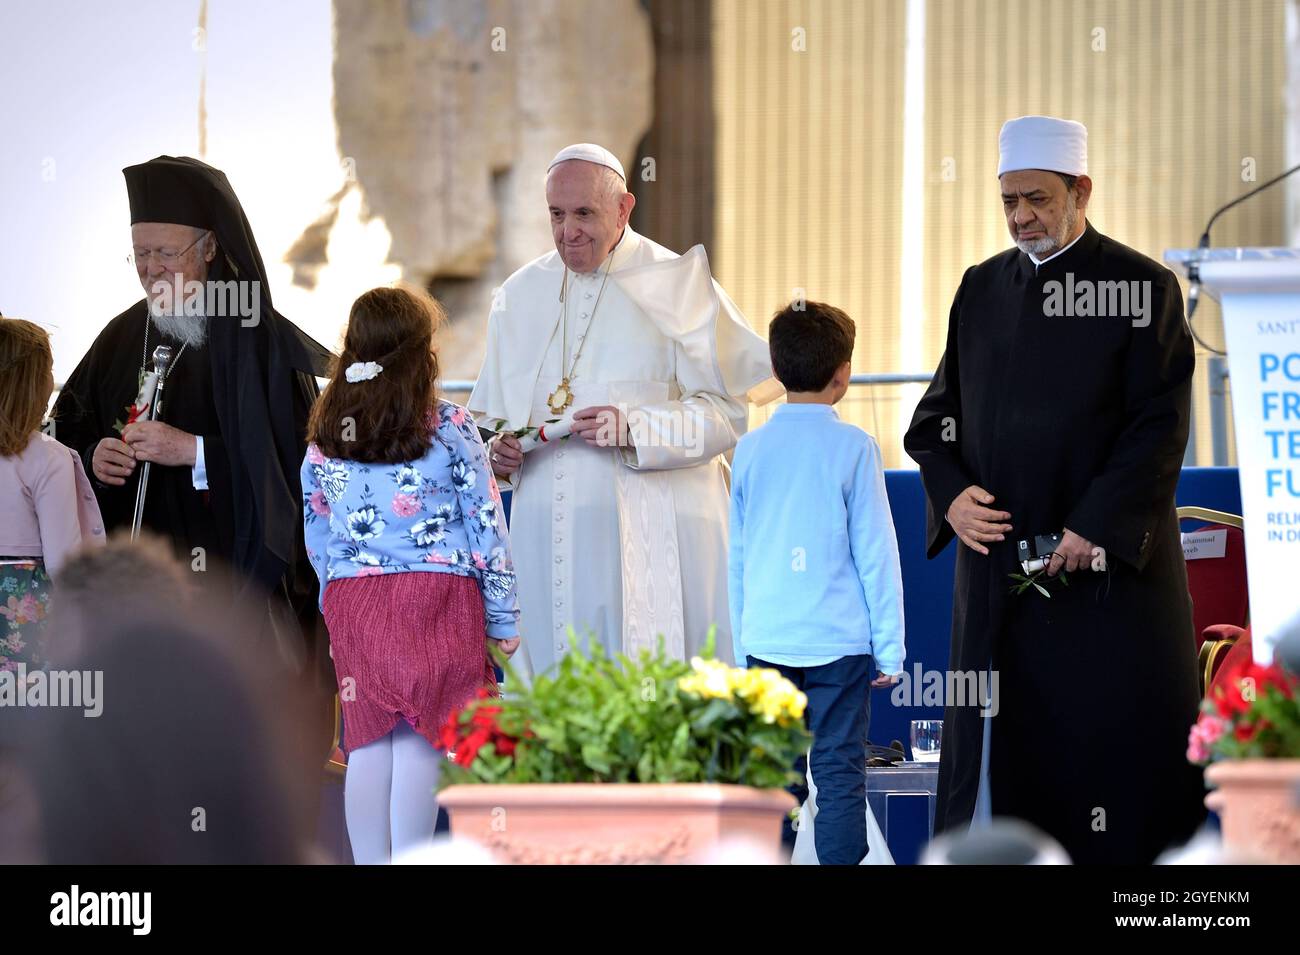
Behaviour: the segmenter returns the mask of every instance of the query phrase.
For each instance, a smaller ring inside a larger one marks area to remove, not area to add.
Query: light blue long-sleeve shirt
[[[902,583],[896,535],[888,502],[879,448],[872,436],[840,419],[832,406],[823,404],[786,404],[777,408],[767,423],[740,439],[734,454],[730,514],[729,602],[736,657],[750,655],[776,663],[823,664],[847,655],[872,654],[881,673],[901,673],[905,656]]]

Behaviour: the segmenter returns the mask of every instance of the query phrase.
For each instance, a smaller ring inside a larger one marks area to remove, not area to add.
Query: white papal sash
[[[623,650],[629,657],[636,658],[643,649],[655,650],[661,634],[667,655],[680,660],[685,658],[685,642],[681,558],[678,542],[676,513],[671,471],[638,471],[620,465],[616,480],[622,565],[623,625]]]
[[[685,636],[682,577],[673,474],[672,470],[636,470],[620,462],[615,469],[622,570],[623,652],[635,660],[644,648],[654,652],[662,635],[665,652],[674,659],[685,659]],[[652,402],[660,402],[672,397],[667,384],[659,382],[611,384],[609,397],[613,404],[633,408]]]

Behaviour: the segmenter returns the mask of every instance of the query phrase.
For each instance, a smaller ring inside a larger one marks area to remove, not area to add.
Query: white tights
[[[444,755],[410,727],[406,720],[399,720],[393,731],[378,740],[354,750],[349,754],[345,780],[345,816],[355,864],[388,864],[393,856],[432,841],[437,817],[436,788]]]

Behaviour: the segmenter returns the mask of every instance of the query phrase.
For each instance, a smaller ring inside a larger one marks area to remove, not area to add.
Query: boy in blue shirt
[[[776,668],[808,696],[804,719],[812,735],[811,770],[818,789],[815,844],[820,864],[857,864],[867,855],[865,769],[870,686],[889,686],[902,671],[905,654],[901,571],[878,445],[868,433],[840,420],[833,407],[848,390],[855,330],[852,320],[840,309],[810,301],[782,309],[769,324],[769,344],[774,373],[787,389],[787,399],[765,425],[741,438],[734,453],[730,514],[729,602],[736,659],[752,666]],[[790,789],[801,802],[807,797],[806,781]],[[785,840],[793,842],[793,829],[787,824]],[[873,659],[880,676],[872,680]],[[805,772],[802,756],[796,769]]]

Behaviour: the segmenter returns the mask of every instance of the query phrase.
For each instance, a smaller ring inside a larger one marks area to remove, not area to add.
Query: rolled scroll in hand
[[[540,446],[557,442],[566,438],[572,433],[573,423],[571,414],[549,421],[538,427],[528,427],[513,431],[500,432],[514,437],[519,441],[521,450],[525,454]],[[498,427],[505,423],[499,422]]]

